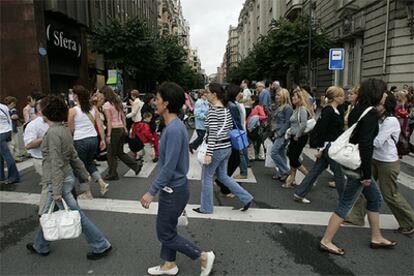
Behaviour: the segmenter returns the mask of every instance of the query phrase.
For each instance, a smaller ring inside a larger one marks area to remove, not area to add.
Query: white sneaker
[[[163,270],[162,271],[161,266],[157,266],[149,268],[148,267],[147,273],[150,275],[177,275],[179,270],[177,265],[175,267],[168,270]]]
[[[104,188],[100,190],[101,195],[103,196],[108,192],[109,188],[109,184],[107,183],[106,183],[104,184]]]
[[[294,201],[301,203],[308,204],[309,204],[311,203],[312,202],[304,197],[303,198],[294,194]]]
[[[207,253],[207,262],[206,267],[201,267],[201,272],[200,276],[208,276],[210,274],[213,267],[214,259],[215,261],[215,256],[213,252],[214,251],[210,251],[208,252]]]

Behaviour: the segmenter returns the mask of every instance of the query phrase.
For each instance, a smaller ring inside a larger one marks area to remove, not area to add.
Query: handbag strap
[[[57,201],[53,200],[48,211],[48,214],[51,214],[53,211],[56,203],[55,202]],[[61,200],[64,207],[65,211],[70,211],[70,209],[64,199],[62,198]]]
[[[226,124],[227,118],[227,112],[226,108],[224,108],[225,114],[224,122],[221,128],[217,134],[217,137],[222,133]]]
[[[3,109],[0,108],[0,109],[2,112],[6,117],[8,124],[11,125],[10,116],[7,114],[6,113]]]
[[[358,123],[372,108],[373,110],[373,106],[369,106],[371,107],[366,108],[364,112],[363,112],[359,118],[356,123]]]

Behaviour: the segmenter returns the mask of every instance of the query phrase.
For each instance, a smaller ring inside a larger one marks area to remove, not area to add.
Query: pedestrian
[[[105,116],[103,112],[103,106],[105,102],[105,98],[104,94],[98,91],[97,91],[92,95],[91,99],[91,103],[95,108],[98,113],[97,114],[99,117],[101,121],[105,139],[103,141],[107,140],[106,139],[107,127]],[[106,148],[102,150],[98,146],[97,149],[97,153],[95,157],[96,160],[101,161],[107,161],[107,150]],[[100,145],[102,140],[101,135],[98,135],[98,144],[99,146]]]
[[[246,120],[247,131],[248,137],[251,143],[250,142],[249,148],[254,147],[254,157],[250,161],[258,160],[262,161],[265,159],[262,155],[262,149],[264,140],[261,134],[260,128],[263,128],[267,123],[267,116],[263,106],[259,104],[259,98],[256,94],[251,97],[251,103],[252,109],[249,115]]]
[[[240,166],[239,164],[240,172],[240,176],[245,176],[247,180],[248,176],[248,168],[249,164],[248,151],[248,144],[247,147],[241,150],[240,151]],[[236,100],[236,104],[238,105],[240,116],[240,118],[242,129],[247,135],[246,122],[246,110],[244,105],[243,96],[243,92],[241,92],[237,95]]]
[[[256,83],[256,90],[258,94],[259,98],[259,104],[264,107],[264,108],[266,112],[270,111],[271,107],[271,98],[270,93],[265,87],[264,83],[263,82],[260,82]]]
[[[35,171],[35,172],[41,176],[43,175],[42,165],[43,159],[41,148],[41,144],[45,135],[49,128],[49,126],[44,119],[42,115],[42,109],[48,104],[47,100],[41,100],[36,101],[36,112],[37,110],[36,118],[28,123],[24,131],[23,137],[25,146],[29,153],[31,157]],[[38,183],[41,187],[41,194],[39,202],[39,207],[38,211],[40,216],[43,213],[44,207],[46,203],[48,195],[48,187],[40,182]]]
[[[241,82],[240,88],[241,87],[243,95],[243,102],[246,112],[246,116],[249,116],[252,109],[251,104],[251,98],[252,94],[249,88],[249,80],[245,79]]]
[[[287,89],[280,89],[276,94],[276,100],[277,108],[274,114],[273,119],[275,122],[275,128],[273,136],[274,140],[273,145],[271,151],[271,157],[278,170],[278,174],[272,178],[284,182],[289,175],[289,170],[286,152],[286,143],[285,136],[286,132],[290,125],[290,119],[293,113],[293,110],[291,104],[290,95]]]
[[[142,167],[142,163],[138,163],[134,158],[125,153],[123,148],[128,132],[126,126],[125,115],[123,111],[123,107],[119,97],[109,86],[104,86],[100,91],[105,95],[106,101],[103,107],[104,112],[107,124],[106,140],[108,165],[108,175],[103,179],[108,180],[117,180],[119,179],[117,171],[118,163],[117,158],[118,158],[138,175]]]
[[[397,180],[400,172],[400,161],[398,155],[396,143],[401,132],[400,125],[394,114],[396,103],[395,97],[389,93],[384,103],[379,105],[377,109],[380,115],[378,135],[374,138],[374,147],[372,164],[373,178],[378,182],[381,193],[384,200],[399,224],[398,232],[402,234],[409,235],[414,233],[414,211],[408,202],[398,190]],[[366,214],[365,207],[361,204],[355,204],[350,214],[346,220],[353,224],[358,224],[358,222],[363,222]]]
[[[209,109],[209,105],[205,94],[205,90],[200,90],[197,101],[196,101],[194,110],[195,124],[196,131],[197,135],[197,138],[190,143],[189,148],[190,152],[193,153],[193,151],[197,149],[201,144],[204,138],[206,131],[204,124]]]
[[[131,106],[131,112],[126,115],[127,120],[128,119],[130,118],[131,119],[133,123],[137,123],[141,121],[142,119],[141,110],[144,104],[145,103],[141,101],[139,97],[139,91],[134,89],[130,92],[131,98],[132,99],[128,99],[129,102]]]
[[[316,131],[315,135],[310,136],[317,138],[314,142],[317,148],[316,161],[311,169],[296,189],[294,195],[294,201],[307,204],[311,201],[304,197],[309,193],[312,188],[314,183],[319,175],[329,167],[333,171],[335,179],[336,187],[338,193],[338,197],[341,197],[344,187],[345,178],[340,165],[329,157],[328,153],[331,143],[337,139],[342,133],[344,128],[343,117],[341,113],[339,112],[338,107],[344,103],[344,93],[343,89],[337,86],[330,86],[327,90],[325,95],[329,104],[321,110],[321,114],[314,131]]]
[[[156,132],[151,132],[150,124],[152,119],[152,114],[148,112],[147,112],[143,114],[143,118],[142,122],[134,123],[131,135],[131,137],[138,137],[142,143],[143,144],[152,144],[154,148],[153,160],[151,160],[155,163],[158,161],[159,157],[159,141],[158,136]]]
[[[19,135],[18,127],[19,129],[21,125],[21,123],[16,106],[17,106],[17,98],[16,98],[12,96],[7,96],[4,100],[5,104],[8,106],[9,110],[9,114],[11,119],[12,125],[12,139],[10,143],[12,150],[12,154],[16,162],[20,162],[23,161],[24,152],[22,150],[21,135]]]
[[[358,85],[353,87],[349,90],[348,97],[348,101],[349,103],[344,113],[344,128],[347,129],[348,127],[348,119],[349,115],[353,109],[356,103],[358,97],[358,93],[359,87]]]
[[[23,109],[23,115],[25,124],[29,123],[31,120],[35,119],[36,115],[35,108],[36,100],[31,97],[32,96],[27,96],[26,101],[27,99],[27,103],[26,105]]]
[[[361,115],[367,108],[377,106],[380,102],[385,100],[387,86],[382,80],[376,79],[367,79],[361,83],[359,90],[357,103],[349,116],[349,126],[358,123],[349,142],[358,145],[361,161],[361,165],[359,169],[351,172],[347,171],[347,182],[337,207],[331,216],[323,238],[320,241],[320,249],[336,255],[344,255],[346,251],[333,243],[333,239],[341,224],[346,218],[361,193],[362,192],[367,201],[368,219],[371,229],[371,241],[370,246],[372,249],[385,248],[391,248],[398,244],[396,241],[389,241],[383,237],[379,227],[379,215],[381,195],[378,189],[376,181],[372,177],[372,172],[371,170],[374,145],[374,140],[378,133],[378,113],[374,107],[362,118],[357,122]]]
[[[12,120],[11,120],[8,107],[4,104],[0,102],[0,181],[6,184],[12,184],[20,182],[20,176],[16,166],[16,164],[12,154],[10,151],[8,144],[12,138]],[[7,172],[8,174],[6,179],[6,177],[4,169],[4,162],[7,166]]]
[[[73,98],[75,105],[69,109],[68,120],[68,126],[73,136],[74,145],[79,157],[92,177],[94,182],[98,183],[101,195],[104,196],[108,190],[109,184],[105,183],[96,167],[94,160],[97,154],[98,146],[100,150],[104,150],[106,146],[105,141],[105,136],[103,126],[99,115],[99,111],[93,106],[90,100],[90,94],[87,89],[80,85],[73,86]],[[79,177],[79,184],[76,190],[79,199],[93,199],[89,184]],[[98,134],[100,137],[100,141],[98,145]]]
[[[236,98],[240,91],[240,87],[237,85],[231,84],[226,87],[225,93],[227,101],[227,107],[230,112],[233,124],[232,129],[243,129],[242,124],[241,115],[239,110],[239,106],[237,105]],[[227,166],[227,176],[232,177],[235,171],[240,164],[240,151],[232,148],[230,157],[229,158]],[[227,187],[226,185],[222,183],[218,178],[215,182],[220,188],[220,192],[222,196],[229,198],[234,198],[235,196]],[[238,180],[243,179],[247,179],[247,167],[245,171],[235,176],[234,179]]]
[[[308,140],[308,135],[305,131],[308,118],[314,117],[313,108],[309,103],[309,96],[307,92],[302,89],[295,89],[291,100],[294,107],[294,111],[290,119],[290,131],[289,138],[290,142],[288,148],[288,153],[290,169],[290,173],[284,184],[282,184],[282,188],[291,188],[296,185],[296,173],[298,169],[302,174],[307,175],[308,172],[306,168],[302,163],[300,159],[300,156]]]
[[[228,133],[233,127],[232,116],[228,108],[225,107],[227,103],[225,97],[225,92],[221,85],[217,83],[211,83],[207,90],[207,98],[211,105],[208,114],[205,124],[207,129],[207,152],[203,163],[202,174],[201,207],[192,209],[200,214],[213,213],[213,177],[217,174],[217,179],[225,185],[243,204],[241,211],[248,211],[254,197],[238,184],[235,180],[228,176],[227,171],[228,161],[232,151],[231,141]]]
[[[83,163],[79,158],[73,144],[72,136],[69,130],[64,123],[68,117],[68,112],[67,107],[63,100],[56,96],[50,96],[45,99],[48,103],[42,110],[43,117],[49,125],[49,129],[43,139],[42,145],[43,163],[43,168],[42,185],[48,186],[49,194],[43,213],[47,213],[53,201],[56,201],[59,208],[63,209],[61,201],[63,198],[71,210],[76,210],[80,212],[82,230],[88,243],[92,250],[86,257],[90,260],[96,260],[106,256],[111,251],[112,247],[104,235],[86,215],[80,208],[71,192],[74,187],[75,178],[73,172],[74,171],[85,180],[90,181],[91,177],[88,173]],[[30,252],[45,256],[49,255],[50,251],[50,242],[45,240],[42,229],[40,228],[33,243],[29,243],[25,246]]]
[[[156,105],[157,113],[163,116],[166,126],[161,134],[160,147],[160,158],[158,164],[158,175],[146,194],[144,194],[140,200],[143,207],[148,209],[155,196],[159,192],[158,214],[157,215],[156,228],[158,239],[162,243],[160,257],[164,263],[158,266],[152,267],[147,270],[148,274],[153,275],[174,275],[178,274],[179,270],[176,263],[176,255],[177,251],[184,254],[193,260],[199,259],[201,266],[201,275],[205,276],[209,275],[212,269],[215,257],[213,252],[202,251],[197,245],[181,236],[177,232],[177,224],[179,216],[182,214],[189,199],[189,183],[187,177],[189,166],[188,139],[188,133],[186,128],[182,121],[177,116],[185,101],[184,91],[181,87],[174,83],[170,82],[165,82],[160,86],[156,96]]]

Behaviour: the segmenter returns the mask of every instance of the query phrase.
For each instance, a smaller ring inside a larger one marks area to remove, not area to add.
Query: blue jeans
[[[228,176],[227,171],[228,161],[230,157],[232,149],[230,148],[225,149],[219,149],[214,151],[212,158],[212,163],[208,165],[203,165],[202,172],[202,180],[201,203],[200,210],[204,213],[213,213],[213,180],[214,174],[217,174],[217,179],[227,187],[234,194],[238,197],[241,202],[245,205],[250,202],[254,197],[238,184],[235,180]]]
[[[6,180],[4,168],[4,162],[6,162],[8,171],[8,175],[7,180],[9,182],[19,182],[20,178],[13,155],[12,155],[8,146],[8,143],[11,139],[11,131],[9,132],[0,134],[0,180]]]
[[[367,201],[367,205],[366,210],[373,212],[379,212],[381,205],[382,197],[376,182],[372,177],[372,181],[370,185],[366,187],[360,181],[360,179],[355,178],[351,176],[347,176],[347,179],[342,196],[339,201],[338,205],[334,212],[340,217],[345,220],[357,200],[362,192]]]
[[[84,213],[80,208],[73,196],[71,192],[74,186],[75,179],[72,173],[66,177],[63,183],[63,187],[62,196],[70,209],[79,211],[81,218],[82,231],[85,236],[86,240],[94,253],[100,253],[108,249],[111,245],[104,235],[93,223]],[[49,246],[50,242],[45,240],[43,234],[42,228],[40,228],[38,232],[33,246],[36,251],[40,253],[46,253],[50,251]],[[52,197],[53,194],[51,185],[49,185],[49,196],[47,202],[43,211],[43,213],[47,213],[53,200]],[[61,202],[57,202],[58,208],[63,209]]]
[[[331,170],[333,171],[337,190],[339,198],[340,198],[343,192],[344,188],[345,178],[342,170],[340,165],[330,158],[328,154],[328,150],[330,146],[329,143],[323,151],[321,158],[317,159],[312,168],[302,181],[300,185],[296,187],[295,194],[301,197],[305,197],[309,193],[312,188],[314,183],[319,175],[330,166]]]
[[[274,142],[272,147],[271,156],[271,157],[279,171],[280,176],[284,176],[288,174],[289,172],[288,162],[286,152],[285,143],[285,139],[282,135],[282,137],[277,137]]]
[[[248,149],[247,147],[244,149],[240,150],[240,165],[239,163],[240,171],[240,175],[245,176],[249,175],[248,174],[248,161],[249,163],[248,154]]]
[[[101,177],[95,165],[94,161],[96,154],[98,146],[98,137],[89,137],[83,139],[74,141],[74,146],[77,152],[79,157],[84,164],[86,169],[95,181],[99,180]],[[78,177],[79,181],[79,187],[76,187],[76,193],[81,194],[90,190],[89,184],[82,179],[83,178]]]
[[[168,193],[161,190],[159,196],[159,204],[156,225],[157,236],[162,245],[161,248],[160,258],[165,261],[172,262],[176,261],[176,255],[177,251],[182,253],[194,260],[200,257],[202,250],[197,245],[177,234],[177,225],[178,219],[182,213],[189,199],[189,193],[188,182],[186,185],[174,188],[173,193]]]
[[[196,129],[197,137],[197,138],[190,143],[190,147],[194,150],[195,150],[200,146],[203,141],[204,135],[205,137],[206,130],[198,129]]]

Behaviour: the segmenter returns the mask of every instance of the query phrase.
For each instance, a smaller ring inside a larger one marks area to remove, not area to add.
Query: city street
[[[216,257],[213,275],[292,275],[300,274],[374,275],[413,275],[414,242],[412,238],[393,232],[398,226],[386,205],[382,205],[381,226],[384,236],[400,242],[394,250],[373,250],[369,248],[370,232],[368,227],[342,227],[334,242],[346,249],[345,257],[329,255],[318,250],[318,243],[325,229],[330,213],[335,207],[337,200],[336,190],[328,187],[327,182],[333,179],[328,171],[323,174],[309,195],[312,204],[300,204],[292,200],[293,190],[282,189],[279,182],[271,179],[273,169],[264,167],[264,162],[256,161],[252,163],[249,179],[242,185],[255,196],[253,207],[245,213],[240,212],[241,203],[236,199],[223,199],[216,190],[214,215],[197,214],[191,209],[200,205],[201,170],[194,153],[191,157],[189,177],[191,184],[191,199],[186,209],[189,217],[189,226],[179,228],[179,232],[207,250],[214,250]],[[2,186],[0,193],[1,221],[1,241],[0,245],[1,275],[146,275],[147,267],[158,264],[160,245],[155,234],[155,218],[157,203],[152,204],[150,210],[142,209],[139,199],[156,175],[156,166],[151,161],[147,150],[144,167],[139,176],[124,177],[117,181],[110,182],[110,190],[104,198],[99,197],[97,185],[92,185],[92,191],[96,198],[90,201],[80,200],[80,205],[110,240],[114,249],[108,257],[98,261],[88,261],[85,256],[89,249],[83,237],[70,241],[60,241],[52,243],[50,256],[44,257],[31,254],[25,249],[25,244],[32,241],[39,226],[36,213],[40,189],[38,185],[40,178],[35,173],[30,160],[18,164],[22,179],[21,183],[11,186]],[[411,154],[402,160],[400,180],[400,190],[412,205],[414,198],[414,158]],[[199,264],[179,254],[177,261],[181,275],[195,275],[199,273]],[[306,167],[310,168],[313,163],[313,150],[306,148],[303,155]],[[125,166],[120,168],[122,175],[130,175]],[[98,168],[103,172],[106,168],[106,163],[101,162]]]

